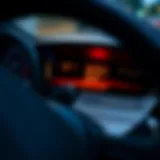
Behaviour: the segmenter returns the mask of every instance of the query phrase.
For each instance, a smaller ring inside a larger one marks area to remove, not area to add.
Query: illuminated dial
[[[91,80],[98,81],[102,79],[107,76],[108,76],[109,72],[109,69],[107,67],[100,65],[90,64],[89,63],[86,67],[84,75],[86,80]]]

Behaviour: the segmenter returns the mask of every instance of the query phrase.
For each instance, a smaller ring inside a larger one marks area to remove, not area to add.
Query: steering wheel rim
[[[86,0],[76,1],[69,0],[65,1],[66,0],[62,0],[55,3],[55,6],[51,5],[52,1],[45,2],[41,2],[37,1],[41,5],[43,6],[41,13],[60,14],[84,21],[88,22],[93,25],[113,33],[126,44],[136,49],[138,49],[142,52],[146,51],[145,52],[147,60],[142,59],[146,62],[146,65],[148,62],[152,63],[153,61],[155,62],[150,69],[153,77],[157,83],[160,79],[159,75],[156,75],[157,67],[159,67],[159,53],[158,55],[159,49],[159,40],[156,38],[160,34],[150,27],[144,31],[142,28],[141,23],[138,19],[134,18],[135,17],[126,16],[125,12],[120,12],[120,9],[105,4],[104,6],[102,1],[90,1]],[[47,119],[48,112],[49,111],[44,111],[43,107],[39,109],[45,112],[38,112],[37,114],[39,118],[43,121],[43,119],[50,123],[53,121],[50,115]],[[10,12],[9,15],[5,15],[0,19],[4,20],[29,13],[27,9],[24,8],[23,12],[16,13]],[[23,107],[27,107],[31,110],[36,110],[39,108],[35,107],[31,102]],[[15,103],[18,101],[18,97],[16,96],[14,101],[16,106],[14,106],[18,108],[24,103]],[[37,120],[35,121],[34,117],[31,117],[30,121],[34,122],[34,125],[36,125]],[[10,99],[13,94],[7,93],[8,99]],[[43,102],[39,99],[36,99],[39,105],[41,101],[43,106]],[[151,31],[157,35],[150,34],[146,31]],[[116,24],[121,24],[117,30],[116,28]],[[127,36],[125,36],[120,32],[126,31],[125,32]],[[105,16],[110,20],[107,23]],[[62,9],[62,3],[66,7]],[[134,46],[138,40],[138,46]],[[2,112],[5,106],[1,106]],[[44,127],[43,125],[40,131],[43,131]],[[143,49],[147,46],[147,51]],[[139,57],[144,58],[141,54]],[[11,112],[12,111],[4,110],[7,112]],[[128,37],[130,37],[130,41],[128,41]],[[37,97],[37,95],[33,95],[33,97]],[[98,15],[99,18],[94,18]],[[19,112],[14,114],[21,114]],[[112,27],[114,23],[115,27]],[[5,76],[4,79],[9,76]],[[7,82],[11,84],[11,81]],[[3,92],[3,89],[0,91]],[[112,21],[112,25],[110,24]],[[152,50],[152,54],[150,53]],[[12,117],[13,119],[16,117]],[[30,100],[32,99],[27,99]]]

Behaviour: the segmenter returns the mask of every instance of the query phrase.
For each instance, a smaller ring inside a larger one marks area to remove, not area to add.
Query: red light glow
[[[93,59],[100,60],[105,60],[109,59],[110,55],[110,51],[107,50],[102,48],[92,48],[90,49],[89,50],[89,57]]]
[[[63,86],[64,85],[71,84],[76,87],[79,88],[84,89],[88,89],[102,91],[106,91],[112,89],[116,89],[129,91],[138,92],[142,89],[141,86],[137,85],[133,83],[122,82],[122,81],[117,80],[113,80],[97,81],[89,81],[82,79],[78,79],[62,78],[57,78],[52,80],[51,79],[50,83],[56,85],[54,84],[61,86],[61,85]]]

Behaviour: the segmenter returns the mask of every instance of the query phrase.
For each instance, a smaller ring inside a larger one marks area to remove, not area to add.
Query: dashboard
[[[44,100],[50,108],[61,109],[61,106],[70,108],[77,112],[82,112],[96,122],[108,136],[121,138],[125,136],[128,137],[132,131],[135,131],[140,125],[145,123],[157,104],[157,95],[153,94],[154,84],[148,78],[149,74],[143,63],[135,56],[132,50],[121,45],[117,45],[118,42],[110,40],[109,36],[103,38],[101,34],[97,36],[92,31],[91,36],[85,37],[86,32],[81,33],[77,36],[70,35],[67,37],[68,33],[63,33],[59,36],[55,35],[53,36],[49,35],[51,33],[52,27],[49,33],[46,37],[37,36],[35,39],[25,36],[22,32],[18,37],[19,29],[16,33],[16,39],[21,39],[19,44],[17,41],[16,44],[12,42],[2,52],[0,64],[24,80],[30,81],[33,87],[39,83],[43,89],[36,90]],[[143,131],[143,137],[147,137],[146,139],[152,139],[152,135],[147,136]],[[156,121],[151,121],[151,128],[154,126],[152,122],[158,121],[153,118]],[[58,26],[56,30],[61,28],[61,32],[65,30]],[[45,40],[50,36],[50,42]],[[81,41],[79,35],[83,37]],[[157,109],[154,114],[158,113]],[[25,37],[22,41],[21,37]],[[135,142],[133,138],[133,143]]]
[[[75,25],[73,25],[74,33],[69,33],[69,27],[66,33],[56,35],[58,28],[61,28],[60,32],[62,32],[62,28],[58,26],[54,32],[54,36],[51,35],[52,27],[47,30],[47,36],[28,36],[24,35],[24,31],[17,30],[17,32],[9,33],[14,39],[18,39],[24,44],[15,43],[14,46],[10,45],[8,50],[5,49],[1,57],[1,65],[2,65],[22,78],[30,82],[34,88],[46,101],[52,107],[57,103],[81,112],[85,113],[101,125],[104,130],[111,135],[118,136],[122,136],[128,133],[134,127],[141,123],[144,119],[153,109],[157,100],[153,93],[154,85],[148,78],[148,70],[134,54],[133,51],[123,46],[116,40],[109,35],[106,35],[102,32],[96,31],[92,28],[82,26],[75,31]],[[63,32],[66,31],[66,24]],[[24,39],[21,39],[23,34]],[[25,28],[27,25],[25,22]]]

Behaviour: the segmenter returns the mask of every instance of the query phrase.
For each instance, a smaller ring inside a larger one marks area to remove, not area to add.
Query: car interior
[[[27,8],[22,12],[11,12],[5,15],[0,15],[0,75],[1,79],[0,84],[0,98],[1,102],[0,107],[0,139],[1,143],[0,160],[7,160],[11,159],[22,160],[102,160],[106,159],[113,160],[138,160],[143,159],[156,160],[160,158],[159,152],[160,146],[160,108],[159,104],[160,82],[159,68],[160,66],[160,56],[159,52],[160,48],[159,31],[154,28],[148,22],[137,17],[133,13],[129,13],[117,6],[105,1],[99,0],[83,0],[74,2],[71,0],[61,0],[54,2],[54,7],[49,7],[51,2],[46,6],[41,2],[43,7],[41,12],[30,12]]]

